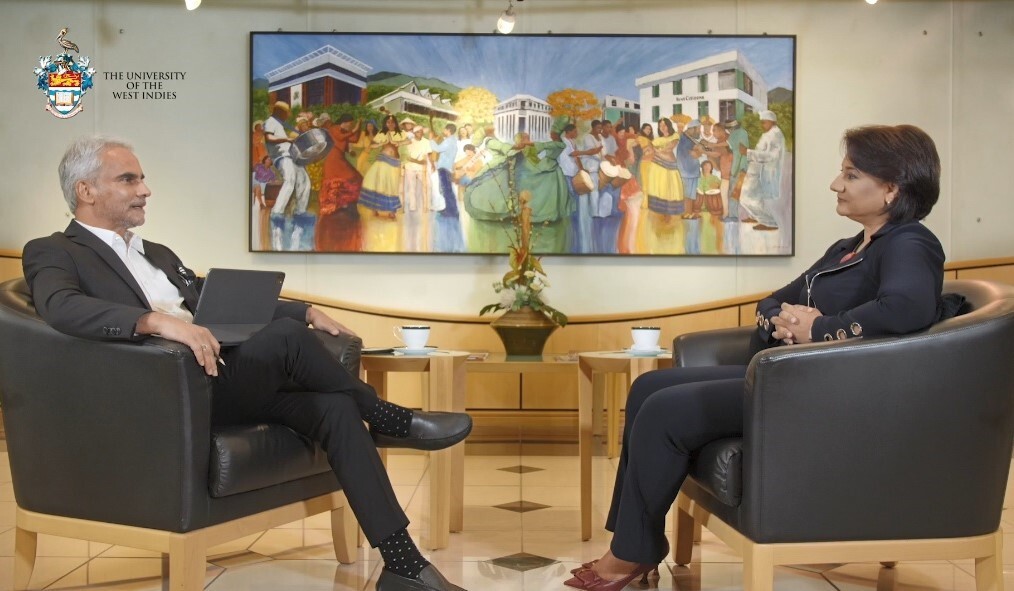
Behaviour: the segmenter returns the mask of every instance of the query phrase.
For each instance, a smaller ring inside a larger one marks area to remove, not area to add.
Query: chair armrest
[[[193,516],[195,502],[206,503],[210,437],[211,385],[186,346],[152,337],[143,343],[112,343],[83,340],[59,333],[36,318],[4,314],[0,350],[0,376],[14,493],[20,507],[44,513],[162,529],[180,530]]]
[[[342,365],[354,376],[358,376],[360,369],[362,345],[363,343],[361,338],[344,333],[334,336],[324,332],[315,330],[314,332],[328,350],[338,361]]]
[[[1014,318],[1003,318],[933,334],[783,347],[762,351],[751,361],[746,378],[744,410],[744,487],[741,514],[745,533],[758,542],[870,539],[906,539],[979,535],[996,531],[1002,507],[1014,433],[1014,367],[1009,358],[1009,344],[1014,341]]]
[[[751,326],[695,332],[677,336],[673,342],[674,367],[692,367],[726,365],[747,365],[750,360],[750,340],[756,328]]]

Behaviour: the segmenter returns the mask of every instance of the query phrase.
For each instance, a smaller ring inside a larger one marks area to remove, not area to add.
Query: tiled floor
[[[602,528],[616,463],[598,456],[594,461],[594,536],[589,542],[580,542],[576,456],[466,456],[465,531],[451,536],[450,547],[426,555],[449,579],[472,591],[528,591],[569,589],[562,585],[572,567],[603,554],[610,537]],[[327,515],[321,515],[214,548],[206,571],[207,589],[214,591],[373,590],[380,566],[377,551],[362,548],[356,565],[340,565],[334,560]],[[160,557],[147,551],[40,535],[38,563],[31,584],[32,589],[162,590]],[[877,564],[811,565],[778,569],[775,586],[779,591],[944,590],[974,590],[972,561],[905,563],[890,571]],[[690,568],[663,568],[658,588],[705,591],[741,589],[742,564],[735,554],[706,531]],[[428,494],[425,455],[392,455],[388,461],[396,491],[413,522],[409,532],[418,537]],[[7,454],[0,446],[0,591],[12,588],[14,501]],[[1004,512],[1006,585],[1014,590],[1014,513]]]

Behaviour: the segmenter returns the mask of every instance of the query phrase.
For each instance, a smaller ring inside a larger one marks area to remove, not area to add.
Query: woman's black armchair
[[[78,339],[55,331],[38,317],[23,278],[0,284],[0,384],[17,514],[15,589],[25,589],[33,569],[38,532],[160,551],[169,558],[170,589],[190,591],[204,588],[206,549],[220,543],[321,512],[331,511],[335,552],[339,562],[354,562],[358,527],[323,452],[315,444],[283,426],[270,424],[211,427],[211,384],[184,345],[154,337],[141,343],[106,343]],[[358,374],[361,341],[353,337],[333,337],[319,333],[326,346],[351,372]]]
[[[702,524],[744,556],[744,588],[753,591],[771,590],[774,565],[783,564],[975,558],[978,591],[1002,589],[1002,537],[999,526],[1014,438],[1014,287],[981,281],[947,281],[943,290],[965,296],[967,312],[914,335],[773,348],[757,354],[751,361],[730,355],[731,350],[745,351],[752,327],[686,335],[673,342],[676,365],[750,362],[745,385],[744,436],[710,443],[696,455],[674,511],[674,561],[683,566],[691,560],[694,523]]]

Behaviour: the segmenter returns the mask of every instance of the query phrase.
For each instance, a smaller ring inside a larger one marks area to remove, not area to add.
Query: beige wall
[[[0,70],[3,74],[5,115],[0,120],[0,161],[6,182],[0,196],[0,249],[20,249],[26,240],[62,228],[69,219],[59,195],[55,167],[63,148],[71,137],[98,131],[125,136],[135,143],[154,192],[143,236],[169,244],[199,272],[214,266],[273,268],[288,272],[287,289],[361,304],[426,313],[473,314],[493,299],[490,286],[506,267],[504,257],[446,256],[248,254],[246,196],[248,31],[255,30],[489,33],[504,2],[484,0],[335,0],[301,3],[284,0],[209,0],[198,12],[186,13],[180,0],[4,0],[0,31]],[[828,184],[840,164],[839,137],[845,127],[874,122],[909,122],[924,127],[938,140],[945,171],[941,201],[927,223],[939,235],[950,258],[962,260],[1014,255],[1014,238],[1007,227],[1014,216],[1014,202],[1003,188],[1014,148],[1009,131],[1014,118],[1014,3],[994,1],[884,1],[873,8],[858,0],[771,1],[543,0],[519,5],[518,33],[795,34],[798,38],[796,129],[796,257],[787,258],[638,258],[548,257],[545,262],[551,277],[553,303],[571,315],[630,312],[693,304],[771,290],[804,269],[835,238],[856,232],[856,225],[835,216]],[[42,111],[43,97],[31,80],[39,56],[55,52],[54,34],[64,25],[100,71],[169,70],[188,72],[186,81],[174,84],[177,101],[121,102],[112,97],[113,85],[100,83],[85,99],[86,112],[63,122]]]

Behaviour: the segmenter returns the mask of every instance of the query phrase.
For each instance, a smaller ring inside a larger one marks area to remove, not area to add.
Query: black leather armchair
[[[106,343],[78,339],[55,331],[38,317],[23,278],[0,284],[0,384],[17,512],[15,589],[26,589],[34,563],[38,532],[160,551],[168,556],[170,589],[190,591],[204,588],[206,550],[211,546],[324,511],[331,511],[334,548],[339,562],[354,562],[358,527],[322,450],[285,426],[269,424],[211,427],[211,384],[184,345],[154,337],[141,343]],[[361,344],[358,338],[318,334],[340,362],[357,374]]]
[[[943,291],[965,295],[967,312],[915,335],[772,348],[744,360],[753,327],[683,335],[674,341],[674,363],[678,366],[750,363],[746,379],[744,436],[712,442],[696,454],[675,506],[673,559],[684,566],[691,560],[695,524],[702,524],[744,557],[744,588],[753,591],[772,590],[773,565],[870,561],[886,563],[904,560],[975,558],[978,591],[1003,589],[1000,519],[1014,438],[1014,286],[979,281],[947,281]]]

